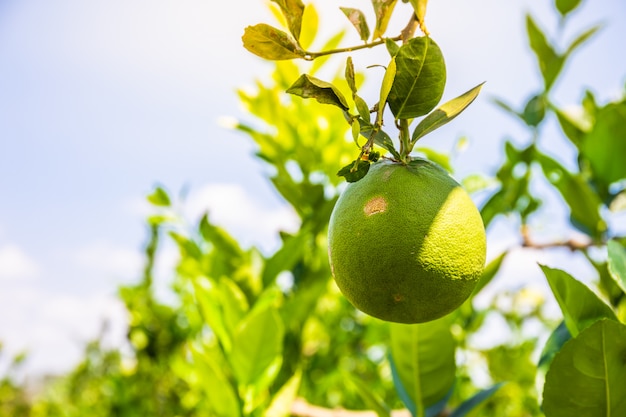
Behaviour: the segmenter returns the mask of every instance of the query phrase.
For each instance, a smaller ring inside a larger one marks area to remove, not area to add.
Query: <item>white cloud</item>
[[[31,286],[18,288],[9,288],[0,293],[0,339],[3,343],[6,355],[5,359],[25,350],[28,352],[26,367],[26,373],[59,373],[66,372],[80,360],[86,343],[97,338],[105,321],[108,327],[103,342],[107,347],[124,347],[127,318],[126,311],[121,301],[112,296],[102,295],[60,295]]]
[[[115,277],[135,277],[139,274],[142,264],[142,257],[140,251],[118,246],[108,242],[96,242],[78,249],[76,253],[72,255],[77,265],[95,271],[99,274],[103,274]]]
[[[35,260],[28,255],[18,246],[14,244],[8,244],[0,247],[0,281],[27,280],[34,278],[39,274],[40,268]]]
[[[274,207],[270,207],[252,198],[242,185],[234,184],[209,184],[191,193],[185,206],[187,215],[191,218],[199,218],[203,213],[208,212],[210,221],[223,227],[235,236],[244,246],[255,245],[264,250],[273,250],[279,242],[278,231],[296,231],[299,225],[299,218],[293,209],[289,206],[285,205]]]
[[[267,199],[262,200],[254,197],[243,185],[235,183],[210,183],[191,190],[182,203],[182,207],[177,207],[178,202],[174,202],[175,210],[181,210],[187,222],[195,222],[207,212],[211,223],[223,227],[231,234],[245,247],[253,245],[265,251],[274,250],[279,242],[279,231],[294,232],[299,228],[300,220],[293,208],[285,204]],[[135,198],[124,204],[126,210],[136,216],[144,218],[155,213],[154,208],[143,199]],[[167,263],[171,265],[172,257]]]

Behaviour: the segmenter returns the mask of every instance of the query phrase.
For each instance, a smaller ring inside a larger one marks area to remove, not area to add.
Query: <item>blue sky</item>
[[[256,244],[268,252],[276,246],[276,229],[296,227],[294,215],[268,186],[263,165],[251,157],[254,148],[246,138],[219,125],[220,116],[244,118],[234,91],[268,75],[271,66],[243,50],[240,38],[246,25],[272,21],[262,0],[240,0],[229,2],[153,0],[48,0],[2,0],[0,6],[0,337],[8,351],[30,350],[29,370],[51,372],[67,370],[79,356],[84,342],[97,334],[102,318],[108,318],[115,324],[111,344],[123,340],[124,311],[114,297],[117,285],[138,279],[141,262],[140,250],[146,236],[143,220],[146,210],[143,197],[158,183],[175,193],[185,186],[190,190],[187,212],[194,216],[209,208],[213,219],[227,228],[246,244]],[[457,138],[467,134],[471,146],[454,160],[460,178],[471,172],[492,173],[500,159],[503,136],[522,142],[527,139],[519,125],[489,104],[488,96],[499,96],[518,106],[540,86],[540,79],[525,40],[524,13],[531,12],[554,38],[557,21],[549,1],[441,0],[431,3],[426,20],[433,37],[440,45],[447,60],[448,82],[444,99],[449,99],[486,80],[482,95],[463,116],[424,140],[424,144],[448,152]],[[606,27],[574,56],[555,92],[554,99],[564,105],[578,103],[583,88],[591,88],[602,102],[618,96],[626,81],[626,57],[620,52],[626,35],[626,3],[620,0],[586,1],[562,33],[564,40],[600,21]],[[339,25],[350,29],[334,0],[319,0],[324,34]],[[548,126],[544,147],[570,164],[568,151],[559,135]],[[357,68],[384,61],[384,51],[352,55]],[[176,253],[164,252],[160,269],[166,281]],[[339,5],[363,8],[370,15],[368,1],[346,0]],[[504,247],[510,242],[504,236],[493,247]],[[536,255],[519,254],[519,265]],[[346,40],[346,44],[359,44],[355,33]]]

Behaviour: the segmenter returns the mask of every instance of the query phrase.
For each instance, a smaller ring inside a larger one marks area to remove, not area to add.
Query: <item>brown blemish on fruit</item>
[[[393,298],[395,302],[399,302],[403,301],[404,297],[400,294],[395,294],[394,293]]]
[[[367,202],[364,207],[364,213],[368,216],[379,213],[384,213],[387,209],[387,204],[386,200],[382,197],[378,196],[379,197],[375,197]]]

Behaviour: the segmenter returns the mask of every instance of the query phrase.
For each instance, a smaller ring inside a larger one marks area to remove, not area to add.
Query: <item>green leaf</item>
[[[258,24],[254,26],[249,26],[244,30],[244,34],[242,38],[244,47],[249,51],[262,58],[270,60],[286,60],[305,57],[305,53],[299,46],[296,41],[283,31],[266,24]]]
[[[397,119],[409,119],[425,115],[435,108],[443,95],[446,79],[446,71],[444,59],[441,51],[437,44],[429,37],[417,37],[401,46],[395,57],[397,69],[395,79],[387,100],[392,111]]]
[[[385,38],[385,45],[391,57],[395,57],[399,50],[400,50],[400,46],[393,40],[390,38]]]
[[[497,184],[494,178],[487,176],[483,174],[475,173],[477,174],[471,174],[466,177],[462,179],[461,183],[464,189],[470,194],[482,191],[493,186]]]
[[[147,196],[147,200],[153,205],[166,207],[171,205],[170,199],[167,193],[164,189],[160,187],[156,187],[152,194]]]
[[[450,330],[450,317],[446,317],[426,323],[409,325],[394,323],[390,324],[391,344],[391,353],[401,384],[417,408],[425,408],[436,403],[446,396],[454,384],[456,368],[455,359],[455,343]]]
[[[302,16],[302,20],[300,34],[299,38],[297,40],[301,47],[305,50],[311,46],[316,37],[318,33],[319,25],[319,16],[316,9],[314,5],[309,3],[305,5],[304,10]]]
[[[207,214],[204,214],[199,223],[199,230],[200,234],[205,241],[210,243],[221,253],[219,254],[234,259],[239,258],[242,254],[242,250],[237,241],[223,229],[215,225],[210,222]]]
[[[416,127],[412,135],[412,143],[415,144],[420,138],[451,121],[468,107],[475,99],[478,95],[484,83],[484,82],[461,95],[447,102],[424,118]]]
[[[507,210],[505,206],[505,190],[502,186],[502,188],[492,195],[484,204],[480,209],[481,216],[486,229],[488,227],[496,216],[500,214],[504,214]]]
[[[306,247],[306,242],[311,239],[311,235],[309,231],[305,229],[301,229],[297,235],[286,237],[281,248],[272,255],[266,262],[263,270],[262,277],[263,286],[267,287],[274,283],[280,272],[291,270],[302,257]]]
[[[370,35],[370,31],[364,14],[361,10],[353,8],[343,7],[339,7],[345,15],[356,29],[362,41],[367,41]]]
[[[349,55],[346,61],[345,77],[349,87],[353,94],[356,94],[357,90],[355,78],[355,72],[353,63],[352,59]]]
[[[273,398],[272,401],[264,414],[265,417],[288,417],[292,415],[291,412],[293,403],[297,396],[298,390],[299,390],[302,377],[302,372],[299,368],[294,374],[280,389]]]
[[[435,403],[425,408],[424,413],[426,417],[437,417],[441,415],[446,408],[451,397],[455,390],[455,385],[454,383],[448,392],[442,399]]]
[[[590,257],[588,253],[583,253],[589,262],[596,270],[599,278],[597,282],[598,288],[601,293],[611,306],[618,306],[624,294],[624,292],[611,275],[609,269],[608,262],[604,261],[604,262],[595,260],[594,258]]]
[[[224,323],[228,330],[232,334],[239,323],[249,309],[248,303],[245,295],[237,284],[231,278],[224,278],[219,281],[218,287],[219,289],[219,297]]]
[[[372,410],[376,413],[378,417],[391,417],[391,412],[389,408],[380,397],[373,392],[370,386],[367,385],[362,381],[351,374],[343,371],[342,377],[347,383],[353,387],[356,392],[363,400],[367,408]]]
[[[618,103],[611,103],[597,110],[593,127],[583,138],[581,149],[582,156],[589,161],[595,178],[606,186],[626,178],[626,163],[624,163],[624,155],[626,155],[626,119],[626,100]]]
[[[596,116],[599,108],[597,101],[594,95],[590,90],[586,90],[582,102],[582,106],[585,111],[590,118],[595,121]]]
[[[564,17],[569,13],[571,12],[579,6],[581,2],[581,0],[556,0],[555,3],[556,3],[556,7],[560,14]]]
[[[304,14],[304,5],[301,0],[270,0],[277,4],[278,4],[284,16],[287,21],[288,27],[293,37],[297,40],[299,39],[301,31],[303,12]]]
[[[536,127],[542,122],[545,117],[547,105],[547,101],[544,95],[540,94],[534,96],[529,99],[525,107],[522,115],[523,119],[528,126]]]
[[[496,215],[512,212],[519,213],[520,217],[524,220],[540,206],[541,202],[529,189],[530,181],[530,165],[536,154],[535,146],[532,144],[524,149],[516,149],[508,140],[505,144],[505,152],[507,159],[498,171],[496,175],[497,179],[500,183],[500,189],[490,197],[488,201],[482,206],[481,213],[484,223],[487,227]]]
[[[370,162],[359,159],[354,161],[340,169],[337,173],[337,175],[345,178],[348,183],[356,182],[365,177],[370,169]]]
[[[596,416],[622,416],[626,415],[626,328],[623,324],[610,320],[600,320],[584,330],[575,338],[567,342],[555,357],[546,376],[543,394],[543,408],[547,417]]]
[[[626,293],[626,249],[616,240],[611,239],[607,244],[608,250],[608,270],[611,276],[620,288]]]
[[[283,337],[283,324],[277,312],[272,308],[267,308],[260,310],[255,310],[240,323],[233,337],[233,346],[229,358],[232,367],[237,381],[243,385],[248,385],[253,383],[264,375],[273,364],[282,357]]]
[[[459,405],[448,417],[466,417],[474,410],[495,394],[505,383],[497,383],[489,388],[482,390],[478,392],[468,399]]]
[[[388,24],[397,1],[398,0],[372,0],[372,3],[374,10],[376,18],[376,22],[375,29],[373,35],[373,39],[376,39],[382,37],[386,31]]]
[[[319,103],[335,105],[343,110],[348,110],[349,108],[345,98],[339,89],[330,83],[318,79],[307,74],[303,74],[298,78],[286,92],[292,94],[305,98],[315,98]]]
[[[388,97],[393,86],[397,71],[396,57],[393,57],[387,67],[382,81],[381,86],[379,97],[379,119],[382,118],[382,112]]]
[[[179,248],[180,252],[183,257],[188,258],[198,259],[202,256],[202,252],[199,247],[197,243],[185,236],[181,234],[174,231],[170,231],[169,234],[171,238],[175,241]]]
[[[210,223],[206,214],[201,219],[199,226],[199,231],[204,240],[212,246],[210,257],[202,257],[202,251],[197,250],[197,257],[204,265],[203,273],[205,273],[212,277],[217,278],[224,276],[233,276],[235,271],[239,270],[246,261],[245,259],[246,255],[234,238],[223,229]]]
[[[496,98],[492,98],[491,101],[503,110],[511,115],[516,116],[514,117],[521,119],[523,122],[523,115],[518,112],[512,108],[509,104],[500,99]]]
[[[557,78],[564,64],[564,57],[560,56],[549,43],[546,37],[537,25],[531,16],[527,14],[527,31],[530,45],[537,57],[540,71],[543,77],[545,86],[545,91],[548,92]]]
[[[220,291],[214,284],[205,278],[200,278],[193,281],[194,293],[197,302],[203,319],[215,335],[225,352],[230,352],[232,348],[232,340],[231,333],[228,329],[225,323],[220,301],[221,297]]]
[[[514,381],[518,384],[525,386],[532,385],[535,380],[537,372],[535,362],[533,357],[536,349],[536,341],[529,338],[519,343],[504,343],[493,347],[484,351],[485,358],[487,362],[489,373],[492,379],[498,381]],[[511,325],[516,326],[515,322],[519,323],[524,320],[523,315],[522,314],[507,319],[513,321]]]
[[[388,359],[392,375],[392,378],[397,395],[404,405],[409,411],[411,416],[417,416],[417,411],[416,406],[410,395],[404,386],[392,356],[388,354]]]
[[[358,112],[360,117],[367,123],[369,124],[371,121],[371,116],[368,105],[367,104],[361,97],[355,94],[353,98]],[[360,122],[359,125],[360,127]]]
[[[600,198],[585,179],[583,175],[579,173],[573,174],[567,170],[555,160],[537,151],[536,152],[536,161],[540,164],[545,176],[559,191],[570,209],[570,217],[573,225],[592,236],[596,239],[600,239],[607,229],[607,226],[600,213],[601,202]]]
[[[284,295],[281,289],[277,286],[270,286],[262,291],[247,316],[252,316],[258,313],[261,313],[268,309],[274,311],[278,311],[278,308],[283,305],[284,299]],[[284,327],[281,323],[281,329]],[[282,329],[280,333],[283,333]]]
[[[585,134],[585,129],[581,125],[560,109],[554,108],[553,110],[556,115],[562,130],[566,137],[579,149]]]
[[[477,294],[487,285],[491,282],[498,272],[508,252],[505,251],[495,258],[488,263],[485,268],[478,282],[471,295],[472,298]]]
[[[583,32],[577,37],[574,39],[567,49],[564,55],[565,57],[569,57],[574,51],[588,40],[602,27],[600,26],[595,26]]]
[[[542,351],[538,365],[539,369],[547,371],[554,357],[561,349],[564,344],[572,337],[564,321],[562,321],[550,335]]]
[[[201,377],[201,385],[206,393],[208,399],[207,403],[213,415],[220,417],[236,417],[241,416],[241,410],[239,404],[238,398],[232,385],[224,373],[223,369],[215,362],[213,352],[201,352],[192,348],[192,354],[194,361],[194,365],[199,368]]]
[[[585,328],[591,324],[603,318],[607,318],[617,320],[614,311],[593,292],[587,286],[580,282],[564,271],[541,265],[543,271],[562,312],[566,326],[571,335],[575,337]]]
[[[415,14],[422,30],[427,34],[425,26],[425,15],[426,13],[428,0],[409,0],[414,9]]]
[[[356,145],[359,146],[360,128],[360,124],[358,121],[353,119],[351,123],[351,131],[353,139]]]

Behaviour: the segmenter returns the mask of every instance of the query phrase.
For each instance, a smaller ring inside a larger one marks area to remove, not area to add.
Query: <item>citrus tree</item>
[[[595,27],[576,36],[563,48],[556,46],[530,15],[525,16],[528,41],[544,85],[520,110],[497,98],[493,103],[525,125],[529,139],[522,147],[506,140],[501,164],[489,182],[472,177],[454,179],[450,157],[427,147],[428,134],[454,119],[478,97],[482,83],[441,104],[446,79],[444,53],[426,27],[426,1],[372,0],[375,21],[369,23],[360,9],[341,8],[363,43],[345,46],[343,31],[324,41],[318,38],[318,15],[314,6],[297,0],[274,0],[270,5],[279,24],[260,23],[244,29],[243,47],[274,64],[271,78],[259,80],[254,91],[238,91],[249,117],[235,125],[256,144],[257,157],[270,168],[269,182],[300,218],[297,232],[280,232],[281,246],[269,255],[254,247],[244,247],[207,214],[191,221],[180,214],[184,201],[173,200],[165,189],[157,188],[148,197],[155,211],[148,219],[145,272],[139,283],[119,289],[129,313],[128,337],[130,352],[104,349],[97,340],[87,346],[84,361],[69,374],[50,383],[34,398],[8,374],[0,382],[0,411],[5,415],[60,416],[384,416],[626,416],[626,238],[613,229],[626,199],[626,98],[600,104],[589,90],[582,93],[578,113],[563,109],[552,101],[552,90],[571,54],[596,32]],[[474,301],[485,288],[506,277],[499,273],[508,251],[485,258],[485,230],[501,217],[519,226],[520,245],[541,250],[563,247],[583,256],[597,272],[597,282],[589,286],[559,268],[540,266],[562,313],[558,320],[546,315],[541,297],[524,290],[497,293],[486,307]],[[578,231],[576,239],[539,243],[533,239],[532,218],[546,209],[533,184],[544,182],[568,209],[570,225]],[[153,269],[163,240],[176,245],[180,253],[172,286],[176,301],[165,304],[154,296]],[[578,162],[571,169],[542,149],[542,126],[554,116]],[[364,88],[364,72],[353,65],[351,54],[368,52],[381,47],[388,53],[372,99]],[[495,315],[511,336],[500,344],[485,348],[476,339],[489,337]],[[563,26],[581,1],[555,0],[554,6]],[[405,14],[407,23],[398,33],[386,34],[392,14]],[[340,65],[329,58],[341,56]]]

